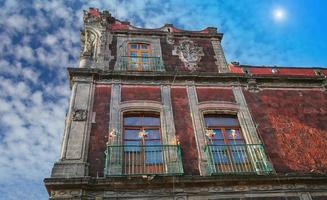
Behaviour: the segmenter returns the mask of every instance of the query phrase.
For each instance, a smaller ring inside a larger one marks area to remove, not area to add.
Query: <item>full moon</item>
[[[283,20],[285,17],[285,11],[283,9],[279,8],[277,10],[276,8],[273,12],[273,15],[274,19],[278,20],[279,21]]]

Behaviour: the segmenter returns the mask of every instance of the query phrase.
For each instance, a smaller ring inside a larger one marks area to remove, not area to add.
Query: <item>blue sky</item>
[[[1,11],[0,16],[0,199],[47,199],[47,194],[43,185],[43,178],[49,176],[52,165],[58,158],[64,126],[64,120],[68,104],[69,89],[67,79],[66,68],[78,66],[79,46],[79,31],[82,26],[82,11],[90,6],[108,10],[117,18],[131,21],[134,25],[151,28],[160,27],[166,23],[172,23],[179,28],[195,30],[202,29],[208,26],[214,26],[224,33],[223,46],[228,62],[238,61],[242,64],[290,66],[327,66],[327,11],[327,1],[321,0],[285,0],[281,1],[241,0],[183,1],[179,0],[131,1],[80,1],[58,0],[51,1],[39,0],[32,1],[6,0],[0,0]],[[281,20],[273,19],[273,9],[282,8],[285,12],[285,18]]]

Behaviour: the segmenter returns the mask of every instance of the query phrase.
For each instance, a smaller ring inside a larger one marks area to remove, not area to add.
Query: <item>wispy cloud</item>
[[[264,15],[268,10],[266,2],[250,0],[234,3],[230,1],[194,1],[187,3],[181,0],[157,1],[150,0],[138,1],[75,1],[53,0],[47,1],[37,0],[23,3],[17,0],[6,0],[1,4],[0,21],[0,154],[0,191],[2,196],[7,199],[18,199],[31,190],[35,192],[35,196],[24,197],[24,199],[38,199],[47,197],[43,184],[42,179],[49,176],[53,162],[57,160],[64,127],[64,120],[68,104],[69,91],[65,67],[77,66],[79,53],[79,31],[82,26],[82,18],[83,10],[92,7],[108,10],[117,18],[131,21],[134,25],[151,28],[160,27],[166,23],[173,23],[180,28],[189,29],[200,29],[210,26],[215,26],[225,33],[223,44],[228,60],[237,60],[243,63],[260,64],[296,65],[306,61],[308,57],[293,56],[303,53],[289,35],[281,36],[270,27],[269,20]]]

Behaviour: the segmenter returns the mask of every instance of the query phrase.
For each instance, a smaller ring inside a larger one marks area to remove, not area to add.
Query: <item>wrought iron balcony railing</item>
[[[272,167],[265,154],[263,144],[239,144],[237,145],[208,145],[205,147],[205,151],[208,161],[209,169],[209,173],[212,175],[235,174],[248,174],[246,173],[264,174],[268,173],[272,171]]]
[[[146,175],[183,175],[183,168],[181,154],[181,150],[180,145],[113,145],[107,145],[107,149],[105,152],[106,158],[105,162],[105,167],[104,172],[105,176],[123,176]]]
[[[119,70],[126,71],[164,71],[164,66],[161,58],[159,57],[150,57],[132,56],[122,56],[117,58],[117,63]]]

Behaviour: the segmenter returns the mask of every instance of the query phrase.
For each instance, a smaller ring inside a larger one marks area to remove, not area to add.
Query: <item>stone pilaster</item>
[[[197,96],[196,87],[193,85],[188,85],[187,87],[186,85],[188,97],[191,116],[194,130],[195,139],[197,144],[197,148],[199,163],[199,167],[200,175],[204,176],[208,175],[208,168],[207,161],[206,159],[204,150],[205,146],[205,138],[203,130],[204,130],[203,125],[201,122],[201,115],[198,106],[198,100]]]
[[[229,72],[227,65],[227,62],[225,57],[224,52],[222,48],[221,43],[218,39],[212,39],[211,41],[215,55],[216,62],[215,62],[218,68],[218,72],[221,73],[225,73]]]
[[[60,161],[55,164],[52,171],[52,177],[77,177],[86,176],[88,173],[87,154],[88,148],[88,142],[90,133],[91,115],[93,100],[94,87],[91,81],[84,78],[74,77],[73,83],[73,87],[71,96],[70,105],[66,121],[64,137],[62,144],[61,154]]]

